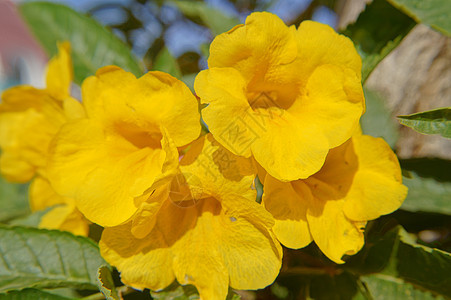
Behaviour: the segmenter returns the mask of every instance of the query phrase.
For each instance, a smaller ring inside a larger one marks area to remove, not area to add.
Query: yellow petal
[[[245,83],[244,79],[237,70],[230,68],[215,68],[207,70],[201,71],[197,76],[194,84],[196,92],[200,97],[203,104],[209,104],[202,112],[203,119],[208,125],[210,131],[221,144],[234,154],[249,157],[251,154],[250,146],[258,137],[255,127],[250,121],[249,114],[251,109],[246,98],[244,93]]]
[[[344,211],[349,219],[363,221],[371,220],[392,212],[400,207],[407,194],[407,188],[402,183],[401,170],[396,156],[385,141],[380,138],[375,138],[364,135],[352,137],[353,148],[358,158],[359,167],[352,186],[347,196],[344,206]]]
[[[0,157],[0,171],[2,176],[10,182],[23,183],[27,182],[32,179],[36,172],[36,167],[31,164],[27,161],[23,160],[21,156],[14,150],[7,150],[3,149],[3,152]]]
[[[36,211],[43,210],[47,208],[55,205],[64,203],[69,204],[74,204],[73,200],[62,196],[58,195],[47,180],[40,176],[35,177],[30,186],[29,189],[30,206],[32,211]]]
[[[247,16],[245,25],[239,25],[231,30],[216,37],[212,43],[210,49],[210,54],[208,62],[210,68],[223,67],[231,67],[239,71],[248,83],[257,89],[263,86],[270,90],[273,89],[273,85],[279,87],[278,91],[289,93],[286,89],[292,88],[293,83],[298,81],[294,73],[293,65],[289,65],[297,58],[296,28],[292,27],[287,27],[282,20],[273,14],[265,12],[258,12]],[[285,85],[285,91],[281,88]]]
[[[307,218],[311,234],[315,242],[321,250],[328,258],[337,263],[344,263],[342,259],[343,255],[352,255],[358,252],[364,244],[363,230],[357,224],[346,217],[343,211],[344,200],[339,200],[340,196],[336,194],[336,190],[331,188],[326,184],[314,178],[310,178],[309,182],[314,198],[309,207],[307,214]]]
[[[337,34],[330,26],[312,21],[303,21],[299,26],[297,31],[298,51],[298,61],[302,63],[302,66],[299,70],[299,77],[302,82],[306,82],[307,80],[317,67],[328,64],[350,69],[358,78],[360,83],[361,73],[361,59],[356,50],[352,41],[348,38],[342,35]]]
[[[56,138],[51,151],[52,156],[48,166],[48,172],[50,180],[58,193],[75,199],[77,206],[88,219],[103,226],[112,226],[117,225],[125,221],[135,213],[138,204],[133,199],[142,195],[154,182],[156,177],[160,175],[166,156],[165,152],[160,148],[137,148],[120,137],[105,139],[103,126],[97,122],[87,119],[83,119],[78,121],[67,123],[61,130]]]
[[[47,90],[55,99],[62,100],[69,96],[70,85],[73,77],[72,61],[70,55],[70,43],[68,42],[58,43],[58,54],[49,61],[47,72],[46,82],[47,86]]]
[[[61,125],[66,121],[61,107],[57,101],[48,96],[45,92],[26,86],[20,86],[9,89],[2,94],[2,102],[0,105],[0,146],[2,150],[2,159],[1,169],[4,176],[10,180],[18,182],[23,182],[29,180],[37,170],[42,175],[46,163],[49,144]]]
[[[89,223],[79,211],[72,205],[63,204],[53,208],[47,213],[43,216],[39,225],[39,228],[54,229],[71,232],[76,235],[87,236],[89,232]]]
[[[157,230],[153,231],[143,239],[137,239],[131,232],[131,222],[122,225],[114,227],[108,227],[104,229],[99,245],[102,257],[108,262],[116,267],[121,273],[121,281],[125,284],[141,290],[148,288],[154,290],[160,290],[166,288],[176,279],[172,267],[172,256],[163,234]]]
[[[146,200],[142,202],[135,214],[132,220],[131,232],[136,238],[141,239],[148,235],[153,229],[157,219],[156,215],[159,211],[161,207],[163,202],[168,198],[169,192],[168,185],[157,188],[154,190],[150,196],[146,197]]]
[[[232,153],[218,143],[211,134],[207,134],[191,144],[189,149],[180,162],[180,168],[185,179],[178,180],[183,184],[184,180],[192,193],[196,199],[200,199],[206,195],[213,196],[219,199],[226,199],[228,194],[237,194],[247,199],[254,201],[256,198],[256,191],[252,189],[254,179],[256,172],[255,166],[252,160],[237,156]]]
[[[63,107],[65,115],[68,121],[69,120],[74,120],[87,117],[83,106],[80,102],[75,99],[71,97],[68,97],[64,99],[63,103]]]
[[[308,187],[302,181],[288,182],[281,182],[269,175],[267,175],[264,184],[264,192],[262,201],[262,205],[271,213],[275,220],[275,224],[273,230],[278,240],[286,247],[294,249],[298,249],[307,246],[312,240],[308,225],[306,213],[309,204],[312,200],[312,195]]]
[[[359,120],[364,110],[364,97],[360,80],[355,73],[345,68],[327,64],[317,67],[309,78],[305,88],[306,90],[306,96],[298,100],[287,110],[299,119],[302,127],[306,124],[315,124],[321,132],[319,133],[327,138],[328,142],[328,148],[334,148],[341,144],[350,138],[359,125]]]
[[[96,75],[86,79],[82,86],[83,102],[86,108],[88,117],[97,119],[107,126],[112,126],[120,120],[124,126],[132,122],[147,132],[157,131],[160,126],[165,127],[178,148],[192,141],[199,136],[201,128],[197,100],[186,85],[170,75],[160,72],[149,72],[137,80],[133,74],[124,71],[116,67],[106,67],[99,70]]]
[[[183,284],[194,284],[200,293],[202,299],[226,299],[230,279],[230,286],[239,289],[252,289],[261,288],[271,283],[277,275],[281,261],[281,248],[266,228],[265,212],[256,202],[244,200],[255,205],[250,211],[248,205],[230,215],[222,209],[220,203],[212,198],[202,200],[195,206],[182,208],[167,200],[158,214],[157,223],[149,235],[142,239],[137,239],[131,235],[129,224],[105,229],[100,244],[101,251],[106,260],[117,267],[124,282],[134,287],[141,288],[161,289],[170,284],[175,273],[178,281]]]
[[[265,129],[251,146],[255,160],[272,176],[283,181],[287,181],[296,180],[300,178],[306,178],[320,169],[323,164],[329,148],[327,140],[321,133],[321,129],[314,124],[304,122],[296,118],[286,111],[283,115],[268,120]]]

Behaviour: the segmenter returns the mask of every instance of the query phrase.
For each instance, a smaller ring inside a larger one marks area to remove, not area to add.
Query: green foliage
[[[168,73],[173,76],[179,79],[181,78],[181,71],[177,62],[177,61],[172,55],[166,47],[164,47],[157,55],[153,65],[153,69],[156,70]]]
[[[16,291],[12,291],[2,294],[0,294],[0,300],[37,300],[35,299],[44,300],[65,300],[72,299],[62,296],[41,290],[33,289],[23,289],[25,290]]]
[[[402,209],[410,211],[418,211],[439,213],[451,215],[450,194],[451,196],[451,182],[439,182],[432,178],[423,178],[411,172],[409,177],[403,177],[403,183],[409,188],[407,197],[402,206]]]
[[[3,178],[0,177],[0,223],[17,217],[25,215],[30,212],[28,201],[28,185],[22,184],[14,184],[6,182]]]
[[[102,266],[98,269],[97,276],[98,286],[100,290],[103,294],[107,300],[119,300],[120,298],[116,290],[112,276],[110,270],[108,266]]]
[[[419,23],[424,23],[436,29],[447,36],[451,36],[451,2],[446,0],[387,0],[390,2],[396,7],[414,19]]]
[[[50,56],[57,54],[57,41],[71,41],[72,56],[74,67],[74,76],[75,82],[79,84],[87,77],[95,74],[98,68],[109,65],[116,65],[139,76],[142,74],[142,69],[128,47],[109,30],[99,24],[98,22],[63,5],[47,2],[31,2],[20,5],[20,11],[23,17],[36,37],[41,43]]]
[[[175,282],[161,292],[152,292],[151,290],[151,295],[153,299],[158,300],[172,299],[177,300],[190,300],[199,299],[199,296],[197,290],[194,286],[190,285],[180,285],[176,282]]]
[[[180,285],[175,281],[168,287],[162,291],[156,292],[151,291],[150,293],[153,299],[158,300],[165,300],[169,299],[174,300],[195,300],[199,299],[199,295],[196,288],[192,285]],[[232,290],[230,290],[226,300],[239,300],[242,298]]]
[[[365,248],[356,256],[349,260],[348,267],[355,273],[364,276],[361,280],[370,282],[370,286],[384,283],[391,278],[398,284],[394,286],[390,286],[386,285],[386,290],[397,294],[386,294],[385,299],[397,299],[397,295],[412,293],[411,289],[422,291],[426,291],[434,295],[441,295],[446,296],[451,295],[451,279],[448,275],[451,268],[451,256],[449,253],[419,245],[415,241],[402,227],[397,227],[382,236],[378,234],[374,234],[368,238]],[[380,295],[381,291],[377,289],[374,291]],[[409,284],[401,284],[402,281]]]
[[[207,26],[211,30],[213,35],[218,35],[227,31],[231,29],[236,25],[241,23],[239,19],[225,15],[220,11],[209,6],[205,2],[191,1],[182,1],[172,0],[171,2],[175,4],[183,14],[190,18],[199,19],[201,23]]]
[[[424,300],[435,299],[435,300],[444,299],[443,297],[438,297],[427,291],[420,290],[415,288],[412,284],[405,282],[405,281],[394,276],[379,274],[375,274],[373,275],[363,276],[359,279],[364,285],[367,290],[368,294],[372,297],[369,299],[378,300],[384,300],[390,297],[390,299],[420,299]]]
[[[411,128],[420,133],[425,134],[439,134],[444,137],[451,138],[451,108],[441,108],[437,109],[405,116],[397,116],[400,123]]]
[[[384,0],[376,0],[367,6],[364,12],[360,15],[355,23],[348,26],[343,33],[352,39],[362,57],[362,80],[364,83],[377,64],[394,49],[414,26],[416,24],[415,21],[398,10]]]
[[[73,287],[87,289],[97,289],[96,273],[99,266],[107,264],[100,256],[97,245],[88,238],[73,235],[67,232],[21,227],[14,227],[0,226],[0,292],[31,287],[41,288],[60,287]]]
[[[377,94],[367,89],[364,89],[366,104],[366,110],[365,114],[361,117],[361,125],[363,133],[376,137],[382,137],[393,149],[395,145],[399,135],[397,126],[399,126],[394,120],[390,112],[387,108],[382,98]]]

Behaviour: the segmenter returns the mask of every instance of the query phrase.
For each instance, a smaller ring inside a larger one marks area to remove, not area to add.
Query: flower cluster
[[[210,48],[209,69],[200,72],[195,81],[195,91],[201,103],[182,82],[165,73],[152,71],[139,78],[115,66],[103,67],[82,83],[82,102],[72,99],[68,90],[72,76],[68,44],[61,44],[59,55],[50,61],[45,91],[27,87],[14,87],[3,94],[0,109],[1,172],[9,181],[20,182],[31,180],[31,206],[36,210],[52,207],[42,220],[40,227],[56,228],[86,235],[88,220],[105,228],[99,243],[102,256],[120,271],[123,283],[139,289],[163,290],[176,279],[179,283],[196,285],[202,299],[226,299],[229,286],[235,289],[259,289],[271,284],[280,272],[283,245],[297,250],[314,241],[326,256],[336,263],[343,263],[342,256],[355,254],[364,244],[363,230],[367,222],[398,209],[406,195],[406,188],[402,185],[400,168],[396,156],[382,139],[364,135],[360,132],[359,120],[365,108],[361,82],[361,61],[351,41],[326,25],[306,20],[298,28],[288,27],[276,16],[269,13],[252,13],[244,23],[216,37]],[[264,186],[262,204],[256,202],[255,180],[257,175]],[[211,133],[201,134],[201,114]],[[199,104],[205,104],[200,115]]]

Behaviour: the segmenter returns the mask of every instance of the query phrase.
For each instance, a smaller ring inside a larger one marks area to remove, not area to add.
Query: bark
[[[451,38],[447,37],[424,25],[419,24],[414,27],[397,48],[388,55],[376,68],[366,82],[366,87],[381,94],[385,99],[393,116],[410,114],[441,107],[451,106]],[[451,160],[451,140],[438,136],[423,135],[399,124],[400,136],[396,146],[399,158],[424,157],[438,157]],[[355,20],[358,14],[355,8],[363,8],[365,0],[346,0],[342,5],[343,9],[339,18],[339,23],[342,27]]]

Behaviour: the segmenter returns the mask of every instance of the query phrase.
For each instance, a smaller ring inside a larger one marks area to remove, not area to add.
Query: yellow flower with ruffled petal
[[[188,151],[180,161],[180,173],[173,178],[172,182],[156,190],[129,222],[115,227],[105,228],[100,241],[101,255],[121,272],[121,278],[124,283],[138,289],[149,288],[153,290],[164,289],[176,279],[180,284],[193,284],[199,292],[201,299],[226,299],[229,286],[235,289],[259,289],[271,284],[277,276],[281,265],[282,253],[280,245],[271,231],[274,221],[270,214],[260,205],[255,202],[256,192],[251,189],[255,175],[250,161],[234,155],[214,141],[211,135],[207,135],[192,143]]]
[[[352,255],[358,252],[364,244],[363,231],[367,221],[392,212],[400,207],[407,194],[407,189],[402,183],[401,170],[396,156],[382,138],[376,138],[358,133],[342,145],[330,151],[324,165],[321,170],[308,178],[290,182],[282,182],[267,174],[264,180],[264,192],[262,204],[276,219],[274,231],[280,242],[287,247],[297,249],[307,246],[313,240],[326,256],[337,263],[343,263],[342,255]]]
[[[210,46],[209,69],[199,73],[195,81],[195,89],[202,102],[209,105],[201,111],[210,131],[219,142],[233,153],[247,157],[253,156],[260,165],[273,176],[284,181],[306,178],[319,170],[323,164],[329,149],[336,147],[348,140],[358,125],[358,121],[364,110],[364,99],[361,83],[361,60],[355,49],[351,40],[335,32],[329,26],[311,21],[303,21],[297,30],[294,26],[287,27],[276,15],[265,13],[252,13],[243,25],[239,25],[227,32],[216,37]]]
[[[46,180],[46,165],[49,153],[49,145],[61,126],[69,120],[75,119],[83,116],[84,112],[80,103],[71,97],[69,92],[72,79],[72,65],[70,55],[70,44],[66,42],[58,45],[59,52],[48,64],[46,81],[48,86],[44,89],[39,89],[29,86],[19,86],[8,89],[2,95],[2,102],[0,106],[0,147],[2,151],[0,159],[0,170],[3,176],[10,181],[24,183],[33,179],[30,189],[30,204],[32,211],[42,210],[58,204],[43,217],[38,227],[65,230],[81,235],[88,235],[88,222],[73,205],[72,200],[58,196]]]
[[[197,100],[182,82],[167,74],[160,72],[149,72],[138,79],[132,74],[114,66],[108,66],[98,70],[95,76],[88,77],[82,84],[82,97],[87,117],[64,124],[52,145],[48,171],[50,181],[59,194],[75,199],[75,204],[89,220],[103,226],[114,226],[123,223],[133,215],[143,202],[153,191],[156,186],[174,174],[178,164],[178,147],[188,144],[199,136],[201,129]]]

